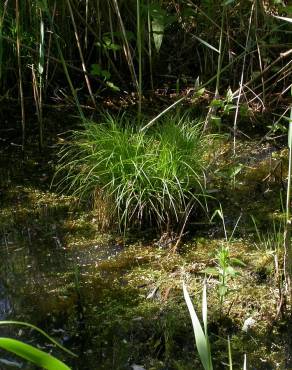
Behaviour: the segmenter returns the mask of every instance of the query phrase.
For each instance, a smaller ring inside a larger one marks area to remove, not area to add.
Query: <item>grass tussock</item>
[[[106,114],[100,123],[88,122],[84,124],[83,130],[73,131],[70,141],[61,148],[59,166],[57,172],[58,188],[72,193],[81,199],[92,202],[97,208],[100,218],[106,218],[101,223],[105,225],[117,222],[122,231],[127,227],[145,222],[163,229],[186,219],[192,206],[197,205],[204,207],[204,170],[206,163],[208,144],[208,137],[203,136],[200,124],[187,117],[166,117],[153,128],[147,132],[139,131],[137,123],[124,115],[117,118]]]

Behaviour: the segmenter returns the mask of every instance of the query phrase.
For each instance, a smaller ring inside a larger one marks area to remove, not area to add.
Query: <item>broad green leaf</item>
[[[210,361],[211,356],[210,352],[210,348],[207,340],[196,313],[185,285],[183,282],[183,292],[186,303],[191,317],[195,338],[197,348],[200,358],[200,359],[205,370],[212,370],[212,365]]]
[[[236,109],[237,106],[232,104],[226,104],[223,109],[223,113],[229,114],[229,112],[235,109]]]
[[[5,338],[1,337],[0,340],[0,347],[21,357],[45,369],[50,370],[71,370],[68,366],[59,360],[49,354],[38,349],[32,346],[17,340],[9,338]]]

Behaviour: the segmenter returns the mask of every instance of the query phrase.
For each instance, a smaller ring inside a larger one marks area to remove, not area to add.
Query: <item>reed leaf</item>
[[[56,358],[32,346],[17,340],[9,338],[5,338],[1,337],[0,340],[0,347],[21,357],[45,369],[52,370],[71,370],[68,366]]]
[[[184,298],[186,302],[191,318],[195,337],[196,344],[200,359],[205,370],[213,370],[212,362],[211,353],[207,331],[207,310],[206,289],[206,284],[204,284],[203,293],[203,303],[202,307],[203,311],[205,333],[201,325],[193,305],[186,287],[183,282],[183,290]]]

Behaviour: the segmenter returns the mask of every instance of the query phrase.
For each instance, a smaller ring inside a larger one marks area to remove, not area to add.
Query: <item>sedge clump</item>
[[[188,117],[166,117],[146,132],[139,130],[140,126],[136,122],[125,115],[114,117],[110,115],[104,115],[100,123],[85,122],[82,129],[73,131],[69,141],[60,150],[60,159],[57,171],[58,185],[59,189],[66,190],[79,198],[87,201],[92,200],[97,209],[102,215],[104,223],[111,227],[116,223],[122,231],[130,226],[146,224],[165,230],[171,228],[174,224],[185,220],[194,206],[205,207],[204,171],[206,166],[209,138],[202,134],[202,125]]]

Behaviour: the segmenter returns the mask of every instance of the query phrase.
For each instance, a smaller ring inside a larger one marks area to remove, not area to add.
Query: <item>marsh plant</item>
[[[234,266],[239,264],[244,266],[243,262],[235,258],[231,258],[229,248],[230,247],[222,245],[217,251],[216,256],[216,268],[218,275],[218,293],[220,300],[220,304],[222,305],[227,294],[229,290],[229,286],[228,284],[231,279],[241,274],[236,270]]]
[[[200,360],[205,370],[213,370],[211,350],[207,328],[207,289],[206,282],[204,282],[203,289],[202,305],[202,309],[203,327],[202,327],[192,302],[185,284],[183,284],[183,292],[185,301],[187,305],[188,309],[190,315],[195,336],[195,340]]]
[[[105,115],[100,123],[86,122],[81,130],[72,132],[70,141],[61,148],[59,165],[56,176],[58,188],[69,191],[82,200],[94,202],[105,217],[112,219],[112,226],[116,221],[121,231],[130,226],[145,223],[167,230],[176,223],[184,222],[189,215],[189,210],[195,206],[205,207],[204,183],[204,172],[209,144],[209,137],[202,135],[201,125],[187,116],[177,117],[168,116],[146,131],[141,131],[136,121],[124,115],[117,117]]]
[[[5,350],[22,358],[36,365],[41,368],[49,370],[70,370],[70,368],[64,363],[55,357],[33,346],[12,338],[0,337],[0,348]],[[13,321],[0,321],[0,326],[9,326],[13,325],[30,328],[38,332],[57,347],[72,356],[77,357],[76,355],[64,347],[51,337],[42,330],[35,326],[31,324],[25,322]],[[8,361],[6,366],[13,366],[12,362]],[[2,359],[3,363],[5,363],[5,359]]]
[[[202,312],[203,326],[201,324],[186,286],[183,282],[183,291],[184,297],[191,319],[194,332],[196,345],[201,363],[204,369],[205,370],[213,370],[213,363],[208,331],[208,321],[207,292],[207,286],[205,280],[203,284],[202,307]],[[234,369],[233,368],[232,351],[229,336],[227,341],[228,345],[228,366],[230,370]],[[247,370],[247,365],[246,354],[244,357],[243,370]]]
[[[236,258],[232,258],[230,255],[229,247],[225,245],[221,245],[218,249],[215,256],[215,261],[216,267],[211,267],[204,270],[205,273],[218,277],[218,281],[217,290],[219,298],[221,310],[226,296],[230,290],[230,283],[232,279],[240,275],[240,273],[235,267],[236,265],[245,266],[245,264],[240,260]]]
[[[215,257],[215,267],[206,268],[204,272],[218,277],[218,294],[220,302],[220,307],[221,311],[225,298],[229,291],[229,284],[231,279],[241,274],[240,273],[235,266],[239,266],[243,267],[246,266],[244,262],[237,258],[231,256],[229,247],[234,235],[242,215],[240,215],[235,224],[230,236],[228,236],[226,226],[223,210],[220,204],[220,208],[216,210],[211,218],[212,221],[217,214],[221,220],[224,231],[225,240],[225,244],[221,244],[219,248],[217,249]]]

